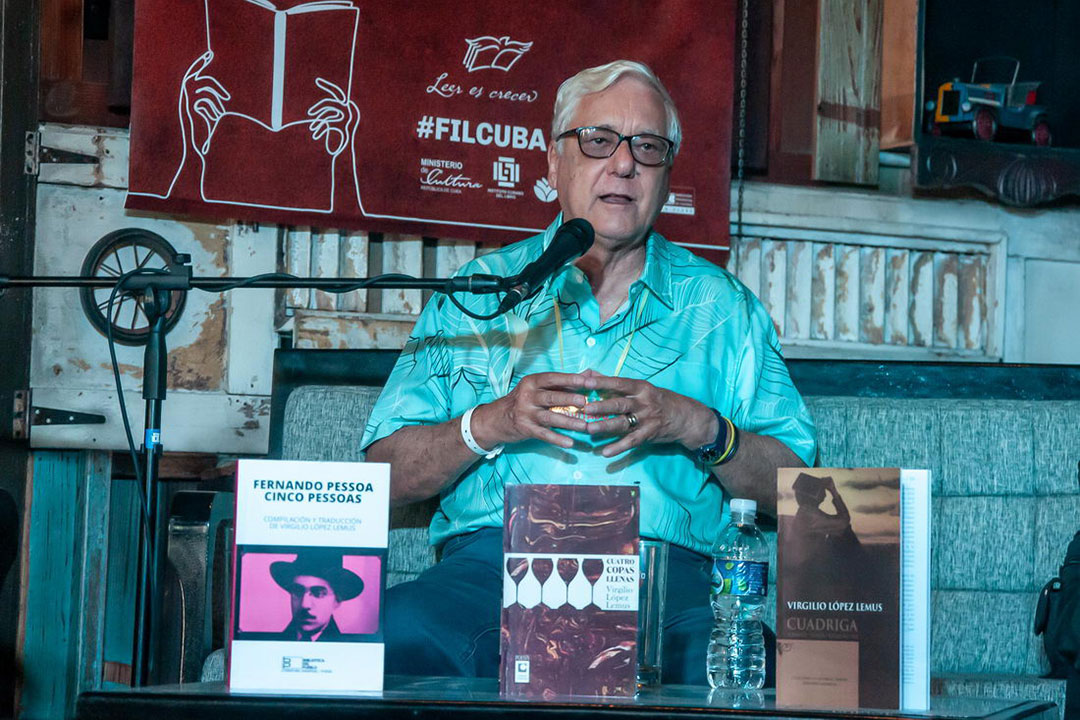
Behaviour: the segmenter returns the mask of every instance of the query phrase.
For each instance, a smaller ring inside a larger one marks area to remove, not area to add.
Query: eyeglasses
[[[561,140],[576,134],[580,151],[590,158],[604,159],[612,156],[624,140],[628,142],[631,155],[636,162],[648,166],[659,166],[668,161],[674,142],[664,137],[648,133],[625,136],[611,129],[591,126],[569,129],[561,134],[555,139]]]

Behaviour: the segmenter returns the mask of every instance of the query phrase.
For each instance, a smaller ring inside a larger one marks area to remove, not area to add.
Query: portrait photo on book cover
[[[862,601],[867,590],[888,586],[888,579],[896,577],[899,570],[900,473],[896,468],[870,469],[812,468],[781,473],[778,489],[779,550],[784,571],[784,598],[811,601]],[[874,581],[878,578],[884,581],[883,585]]]
[[[235,639],[319,642],[382,642],[380,625],[383,563],[385,551],[314,547],[291,548],[271,547],[239,547],[237,553],[237,584],[234,632]]]

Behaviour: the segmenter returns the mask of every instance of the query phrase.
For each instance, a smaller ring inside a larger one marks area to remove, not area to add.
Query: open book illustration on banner
[[[462,63],[469,72],[485,69],[497,69],[507,72],[533,46],[532,42],[513,41],[507,36],[496,37],[490,36],[483,36],[474,38],[466,38],[468,48]]]
[[[201,200],[209,202],[298,211],[328,213],[334,210],[336,165],[346,161],[359,204],[353,144],[359,122],[359,108],[351,96],[360,11],[352,0],[318,0],[298,3],[287,0],[206,0],[206,50],[191,63],[181,82],[178,108],[184,151],[165,198],[170,196],[192,152],[199,160]]]

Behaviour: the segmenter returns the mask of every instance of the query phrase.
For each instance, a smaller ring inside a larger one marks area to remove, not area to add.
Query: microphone
[[[517,275],[511,278],[512,286],[499,304],[497,314],[505,313],[533,295],[539,290],[545,280],[567,263],[585,254],[594,242],[594,229],[588,221],[582,218],[575,218],[564,223],[556,232],[552,241],[539,257],[530,263]]]

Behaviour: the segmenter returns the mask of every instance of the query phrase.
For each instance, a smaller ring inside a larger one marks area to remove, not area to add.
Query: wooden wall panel
[[[912,252],[909,262],[910,276],[909,299],[910,297],[909,341],[912,346],[921,347],[928,347],[932,345],[934,320],[934,252]]]
[[[811,289],[811,338],[819,340],[832,340],[835,334],[836,320],[836,287],[837,271],[834,252],[836,247],[833,243],[813,243],[813,275]]]
[[[909,319],[910,301],[909,252],[901,249],[887,249],[886,254],[886,308],[885,314],[886,342],[895,345],[907,345],[909,341]]]
[[[819,181],[877,184],[880,122],[882,0],[820,0],[814,163],[813,179]]]
[[[836,249],[836,259],[835,340],[855,343],[859,340],[860,316],[860,255],[858,246],[839,245]]]
[[[790,338],[810,338],[811,314],[813,305],[812,290],[813,262],[813,247],[812,243],[792,242],[788,244],[787,288],[786,309],[784,336]]]
[[[936,253],[934,263],[935,280],[934,285],[934,346],[952,349],[957,347],[958,276],[958,257],[954,254]]]

